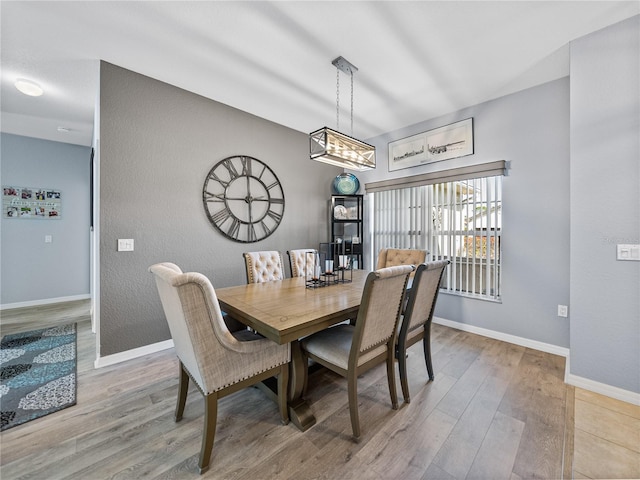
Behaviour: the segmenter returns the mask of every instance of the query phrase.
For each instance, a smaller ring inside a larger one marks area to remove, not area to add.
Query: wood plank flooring
[[[473,479],[564,478],[600,478],[586,467],[576,471],[566,464],[584,465],[582,445],[603,429],[599,424],[576,430],[576,455],[563,448],[573,443],[573,430],[565,432],[566,419],[573,420],[573,389],[564,385],[564,358],[440,326],[433,325],[432,340],[435,382],[428,382],[420,344],[409,349],[408,366],[412,401],[392,411],[384,366],[369,371],[359,379],[359,404],[362,432],[359,443],[352,440],[345,380],[324,369],[311,373],[307,398],[319,422],[305,433],[291,425],[281,426],[275,405],[257,388],[249,388],[220,400],[211,471],[201,476],[196,473],[203,422],[203,397],[191,386],[182,422],[173,422],[178,368],[173,349],[97,370],[93,368],[95,346],[86,302],[54,315],[54,307],[1,312],[0,327],[3,335],[22,329],[34,329],[40,320],[79,321],[78,405],[11,429],[0,434],[0,479],[187,479],[191,478],[232,479]],[[619,405],[603,407],[591,396],[576,393],[575,419],[595,416],[594,407],[623,415],[625,420],[640,418]],[[613,443],[633,452],[635,423],[626,421],[632,430],[611,429],[617,437]],[[634,463],[622,454],[627,464],[614,472],[633,473]],[[604,424],[618,421],[606,416]]]
[[[575,416],[574,461],[573,466],[574,478],[615,478],[636,479],[640,478],[640,407],[578,388],[575,388]]]

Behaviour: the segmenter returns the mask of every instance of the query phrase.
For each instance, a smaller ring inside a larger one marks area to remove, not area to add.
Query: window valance
[[[365,186],[366,193],[371,193],[397,189],[428,185],[461,180],[467,180],[486,177],[507,175],[509,166],[509,162],[504,160],[489,162],[416,175],[385,180],[381,181],[366,183]]]

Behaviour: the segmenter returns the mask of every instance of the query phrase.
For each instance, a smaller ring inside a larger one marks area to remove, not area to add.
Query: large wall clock
[[[285,204],[284,193],[280,182],[275,174],[264,162],[249,156],[231,156],[220,161],[210,170],[205,180],[203,190],[203,202],[208,219],[223,235],[237,242],[248,243],[256,242],[270,236],[278,227],[283,217]]]

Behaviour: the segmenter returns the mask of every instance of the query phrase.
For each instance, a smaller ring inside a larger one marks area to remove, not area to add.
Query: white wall
[[[1,221],[1,303],[3,308],[22,306],[80,297],[89,297],[89,281],[90,169],[90,148],[81,146],[1,133],[1,172],[2,186],[37,187],[55,188],[62,192],[62,215],[58,220],[22,219],[8,219],[3,217]],[[45,243],[45,235],[52,235],[52,243]]]
[[[571,44],[571,216],[571,337],[571,373],[576,384],[585,379],[610,385],[628,391],[640,393],[640,262],[616,261],[616,244],[640,244],[640,15],[630,19],[577,40]]]

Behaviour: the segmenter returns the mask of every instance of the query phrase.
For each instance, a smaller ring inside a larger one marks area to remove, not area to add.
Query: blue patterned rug
[[[0,360],[1,370],[0,377],[1,431],[5,430],[70,406],[76,404],[76,323],[4,336],[0,343]]]

